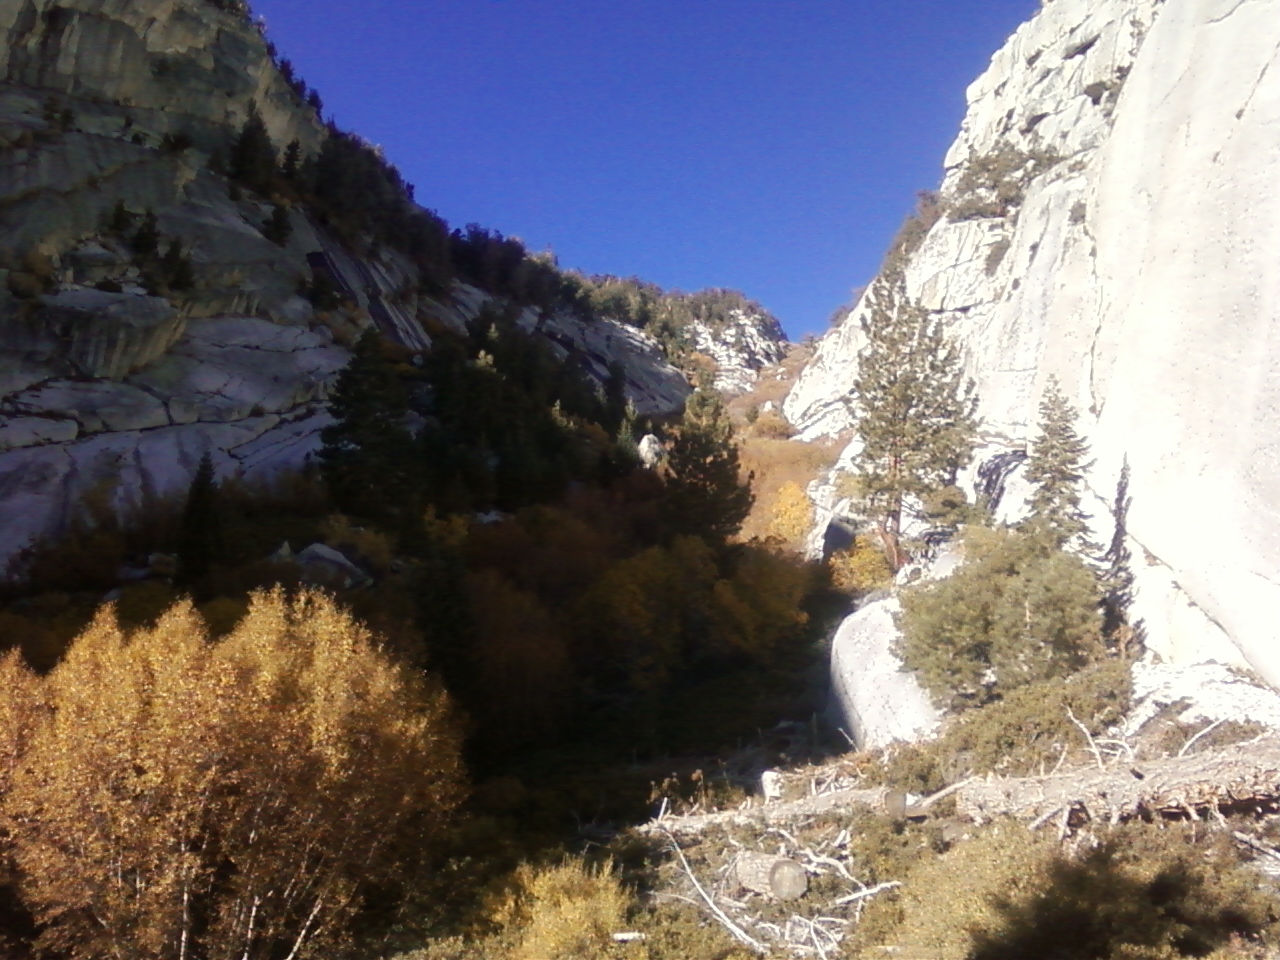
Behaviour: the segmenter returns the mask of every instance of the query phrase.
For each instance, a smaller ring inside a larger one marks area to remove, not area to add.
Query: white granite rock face
[[[717,330],[696,320],[686,329],[695,350],[711,358],[717,365],[714,381],[716,388],[727,394],[740,394],[750,390],[758,378],[760,370],[779,362],[786,356],[787,346],[786,336],[777,320],[771,316],[739,309],[729,311],[729,320]]]
[[[1138,582],[1134,614],[1145,619],[1151,647],[1173,660],[1247,662],[1271,683],[1280,683],[1280,655],[1274,611],[1280,608],[1280,339],[1274,334],[1280,298],[1280,0],[1054,0],[1020,28],[969,90],[969,112],[949,154],[942,193],[949,214],[934,225],[906,265],[910,293],[953,322],[981,396],[989,456],[1025,448],[1045,380],[1055,374],[1082,412],[1081,424],[1097,459],[1088,480],[1100,503],[1110,501],[1123,463],[1131,468],[1129,532]],[[849,426],[841,401],[853,378],[861,342],[857,314],[827,337],[785,404],[786,415],[810,438]],[[1095,539],[1110,540],[1110,519],[1098,508]]]

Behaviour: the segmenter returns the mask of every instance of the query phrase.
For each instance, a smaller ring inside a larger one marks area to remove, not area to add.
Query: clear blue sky
[[[593,273],[635,274],[669,288],[739,288],[778,314],[792,338],[824,329],[828,315],[871,276],[917,190],[937,186],[943,156],[963,117],[965,89],[1009,34],[1038,7],[1038,0],[367,0],[254,0],[283,54],[291,58],[340,124],[379,144],[417,188],[417,198],[457,226],[473,222],[522,238],[531,249],[554,248],[563,265]]]

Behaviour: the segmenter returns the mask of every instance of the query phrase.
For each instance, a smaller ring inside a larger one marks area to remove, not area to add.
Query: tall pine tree
[[[278,169],[277,165],[278,159],[276,150],[260,114],[255,107],[251,107],[249,115],[240,133],[231,146],[230,174],[237,181],[246,187],[264,196],[270,193]]]
[[[850,399],[862,448],[855,463],[887,557],[896,571],[908,560],[900,541],[904,508],[908,497],[920,498],[954,483],[956,474],[971,459],[976,429],[976,397],[963,375],[960,352],[942,323],[917,302],[908,299],[901,273],[889,272],[876,279],[870,292],[864,327],[867,339]]]
[[[685,414],[667,453],[667,488],[664,500],[664,513],[672,533],[697,535],[715,543],[723,543],[740,529],[754,502],[750,476],[744,483],[740,476],[739,452],[733,438],[732,426],[718,394],[709,389],[698,389],[687,401]]]
[[[1065,399],[1056,377],[1050,376],[1039,407],[1039,433],[1029,452],[1025,476],[1036,488],[1028,502],[1032,510],[1027,527],[1043,531],[1060,548],[1087,534],[1089,516],[1082,511],[1080,490],[1087,467],[1088,444],[1076,431],[1077,410]]]
[[[330,402],[330,413],[336,422],[322,430],[321,471],[335,504],[344,512],[375,522],[396,533],[412,535],[422,523],[422,453],[404,422],[409,409],[406,393],[376,331],[370,327],[356,344],[352,359],[340,375]]]
[[[191,585],[201,580],[209,573],[211,566],[221,558],[224,545],[219,487],[211,457],[207,452],[202,458],[190,486],[179,529],[177,578],[180,584]]]

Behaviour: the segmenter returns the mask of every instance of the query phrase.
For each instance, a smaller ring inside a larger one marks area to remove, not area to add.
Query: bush
[[[1278,914],[1275,903],[1222,835],[1205,839],[1192,825],[1134,824],[1122,827],[1074,854],[1064,854],[1056,842],[1036,840],[1019,825],[1003,823],[941,857],[924,862],[907,876],[900,899],[885,898],[870,906],[860,939],[873,931],[908,956],[926,956],[940,960],[1022,960],[1028,956],[1053,960],[1172,960],[1179,957],[1245,958],[1244,945],[1273,939]]]
[[[802,544],[813,524],[813,507],[804,489],[797,482],[786,482],[778,492],[772,510],[768,532],[770,537],[775,537],[785,543],[797,545]]]
[[[279,590],[253,596],[248,614],[224,642],[209,644],[204,623],[188,601],[173,606],[152,628],[123,633],[110,606],[103,609],[44,683],[21,682],[47,697],[52,716],[28,732],[23,756],[2,806],[3,821],[21,877],[20,893],[43,927],[36,948],[72,958],[180,956],[247,957],[324,955],[340,943],[367,885],[400,879],[420,847],[440,834],[461,797],[462,768],[444,694],[389,661],[364,629],[323,595],[309,592],[289,601]]]
[[[918,672],[922,683],[938,704],[957,708],[982,704],[1027,683],[1068,675],[1102,655],[1099,591],[1095,576],[1080,558],[1057,549],[1040,537],[1008,531],[970,528],[965,537],[966,561],[957,572],[945,580],[903,591],[900,652],[906,666]]]
[[[882,549],[869,537],[859,537],[849,549],[835,552],[828,560],[832,585],[837,589],[855,596],[864,595],[874,590],[886,588],[893,582],[893,574]]]
[[[1036,774],[1056,768],[1059,763],[1091,762],[1088,744],[1071,716],[1086,726],[1092,736],[1100,737],[1127,713],[1133,691],[1129,662],[1114,660],[1086,669],[1064,680],[1052,679],[1028,685],[1009,693],[1004,700],[964,713],[936,741],[899,747],[885,765],[884,779],[898,787],[919,793],[930,793],[972,774],[998,773],[1008,776]]]

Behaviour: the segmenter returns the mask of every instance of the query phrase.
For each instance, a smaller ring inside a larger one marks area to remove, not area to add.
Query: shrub
[[[755,436],[772,439],[787,440],[795,434],[795,429],[782,415],[774,411],[769,411],[758,415],[752,425]]]
[[[1099,737],[1127,713],[1133,691],[1129,662],[1113,659],[1062,680],[1046,680],[1017,689],[998,702],[965,713],[953,721],[936,741],[897,748],[885,763],[884,779],[897,787],[919,793],[930,793],[972,774],[1000,773],[1011,777],[1046,772],[1061,763],[1091,762],[1088,744],[1071,716],[1084,725],[1092,736]]]
[[[944,202],[947,218],[954,222],[973,219],[1005,217],[1021,204],[1029,184],[1061,161],[1061,157],[1049,150],[1024,151],[1007,142],[1000,142],[989,154],[970,157],[963,172]]]
[[[188,601],[173,606],[152,628],[123,633],[110,606],[103,609],[43,685],[53,715],[34,730],[1,811],[21,875],[20,894],[43,926],[36,948],[72,958],[180,956],[249,957],[322,955],[341,943],[366,885],[398,879],[417,846],[438,836],[461,797],[461,768],[445,695],[382,655],[370,634],[322,594],[306,593],[291,601],[278,591],[254,595],[247,615],[224,642],[209,644],[204,623]]]
[[[786,482],[779,491],[774,502],[768,533],[787,544],[799,544],[803,542],[813,522],[812,513],[812,505],[803,487],[795,482]]]
[[[938,704],[959,707],[978,705],[1025,684],[1070,674],[1101,654],[1099,592],[1094,573],[1077,557],[1057,549],[1040,536],[971,527],[965,537],[966,563],[946,580],[903,591],[900,652],[907,667],[918,672],[922,683]]]
[[[908,956],[926,956],[940,960],[1021,960],[1028,957],[1112,960],[1172,960],[1179,957],[1249,957],[1240,947],[1274,937],[1277,906],[1224,837],[1201,838],[1192,825],[1134,824],[1114,829],[1093,846],[1085,845],[1075,854],[1064,853],[1054,841],[1038,841],[1018,825],[1003,823],[933,860],[926,860],[908,875],[899,899],[885,898],[870,906],[859,939],[872,932]]]
[[[859,537],[849,549],[835,552],[828,560],[832,585],[837,589],[855,596],[863,595],[872,591],[888,587],[893,582],[893,574],[882,549],[869,537]]]

